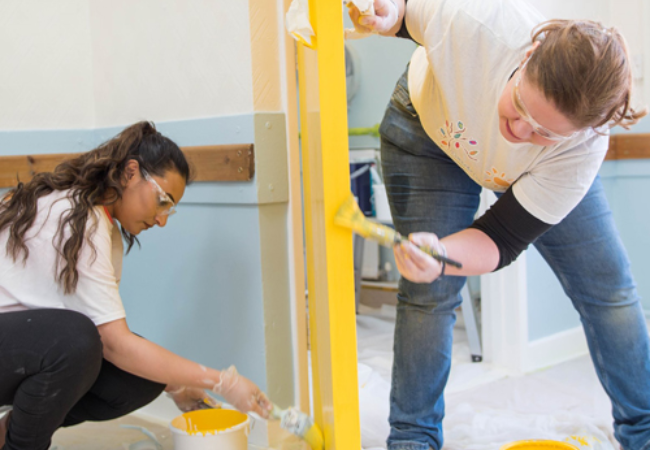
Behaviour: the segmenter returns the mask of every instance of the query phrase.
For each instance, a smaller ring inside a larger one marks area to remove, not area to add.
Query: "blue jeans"
[[[650,345],[644,317],[626,253],[618,234],[598,177],[583,200],[563,221],[538,238],[534,244],[555,273],[580,315],[597,374],[613,405],[615,436],[625,450],[645,450],[650,448]],[[459,292],[466,281],[464,277],[446,276],[430,284],[416,284],[401,278],[399,285],[391,395],[389,450],[440,450],[443,444],[444,390],[450,372],[453,328],[456,319],[454,311],[461,303]],[[467,228],[472,222],[479,203],[480,187],[427,136],[409,99],[407,83],[404,75],[398,83],[380,127],[382,167],[393,219],[397,230],[404,235],[421,231],[433,232],[442,237]]]

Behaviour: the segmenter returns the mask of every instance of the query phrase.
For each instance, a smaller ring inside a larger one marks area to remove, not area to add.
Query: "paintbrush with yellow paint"
[[[322,433],[319,427],[316,425],[311,417],[295,408],[291,408],[283,410],[273,403],[273,408],[270,413],[270,417],[281,421],[279,426],[302,439],[309,444],[312,450],[321,450],[325,447]],[[204,404],[211,408],[221,408],[222,404],[208,395],[203,400]]]
[[[209,408],[217,409],[221,409],[223,404],[219,401],[210,396],[206,395],[203,399],[202,401],[204,405]]]
[[[354,196],[351,194],[341,206],[338,211],[334,220],[337,225],[349,228],[360,236],[377,241],[380,244],[387,247],[392,247],[403,242],[408,240],[395,230],[389,227],[367,219],[359,208]],[[438,253],[432,248],[425,246],[418,246],[418,248],[432,257],[437,260],[458,268],[462,268],[462,264]]]
[[[280,427],[299,437],[309,444],[312,450],[324,450],[324,442],[323,435],[318,425],[316,425],[311,417],[295,408],[290,408],[283,410],[274,404],[273,409],[270,414],[271,418],[280,420]]]

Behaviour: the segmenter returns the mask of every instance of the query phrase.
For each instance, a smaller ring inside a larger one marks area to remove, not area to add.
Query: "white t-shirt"
[[[505,192],[511,184],[516,199],[531,214],[547,224],[557,224],[578,204],[590,187],[607,152],[609,136],[602,136],[589,129],[568,141],[545,147],[529,144],[514,144],[505,140],[499,130],[498,101],[510,77],[531,45],[531,30],[546,19],[523,0],[408,0],[405,19],[408,31],[414,40],[422,45],[413,54],[407,75],[411,100],[429,137],[459,165],[479,185],[498,192]]]
[[[61,286],[57,283],[55,270],[59,256],[55,247],[55,239],[60,217],[72,207],[67,191],[56,191],[38,200],[38,209],[34,224],[26,233],[25,238],[29,253],[27,261],[23,263],[21,254],[15,263],[6,250],[8,228],[0,232],[0,313],[30,309],[55,308],[72,310],[85,314],[97,325],[124,318],[125,314],[118,288],[121,273],[123,249],[121,234],[118,227],[113,224],[102,206],[98,206],[90,213],[86,228],[86,239],[80,252],[77,268],[79,276],[76,293],[65,295]],[[96,222],[97,226],[94,234],[90,236],[90,230]],[[89,238],[95,246],[94,254],[88,242]],[[69,236],[69,228],[65,235]]]

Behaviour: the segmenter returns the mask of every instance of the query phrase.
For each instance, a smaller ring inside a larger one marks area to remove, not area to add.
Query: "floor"
[[[162,424],[145,420],[135,415],[130,415],[108,422],[88,422],[71,428],[61,429],[55,433],[50,450],[170,450],[174,448],[173,441],[169,428]]]
[[[579,447],[592,450],[619,450],[612,435],[610,403],[598,381],[589,357],[585,356],[542,371],[519,377],[509,377],[485,363],[472,363],[463,325],[455,327],[452,369],[446,392],[445,443],[444,450],[494,450],[509,442],[527,439],[541,439],[568,440]],[[357,322],[359,350],[360,404],[361,412],[362,446],[366,449],[385,448],[385,439],[389,431],[386,419],[389,409],[388,403],[395,307],[385,305],[378,310],[361,305]]]
[[[462,323],[455,330],[452,371],[446,393],[447,413],[445,421],[445,450],[495,450],[505,443],[525,439],[547,439],[564,440],[574,438],[571,442],[587,450],[618,450],[612,434],[609,402],[597,379],[589,358],[584,357],[541,371],[521,377],[509,377],[486,363],[472,363]],[[395,310],[394,306],[385,305],[380,308],[371,308],[362,304],[357,320],[359,359],[360,406],[363,449],[385,449],[385,440],[389,430],[387,420]],[[103,423],[88,423],[75,427],[58,431],[54,437],[52,450],[165,450],[173,448],[171,433],[164,424],[148,422],[137,416],[131,415],[115,421]]]

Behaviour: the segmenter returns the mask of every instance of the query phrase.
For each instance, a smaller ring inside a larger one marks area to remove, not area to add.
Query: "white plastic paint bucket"
[[[238,411],[226,409],[205,409],[182,414],[171,421],[170,428],[173,434],[175,450],[248,450],[248,437],[250,429],[250,420],[248,416]]]

